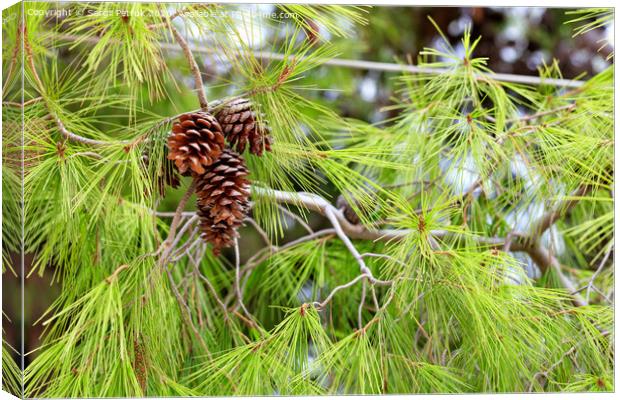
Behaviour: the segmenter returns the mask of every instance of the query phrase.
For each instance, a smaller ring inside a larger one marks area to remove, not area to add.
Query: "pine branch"
[[[580,294],[577,293],[577,290],[573,282],[563,273],[561,263],[549,251],[543,248],[540,244],[537,244],[527,248],[527,252],[535,263],[538,265],[543,272],[551,268],[557,276],[561,284],[571,295],[573,304],[578,307],[587,306],[587,303]]]
[[[561,218],[572,210],[578,203],[580,199],[578,198],[584,196],[591,190],[591,186],[587,185],[582,185],[569,196],[574,198],[572,199],[561,202],[550,211],[546,213],[540,218],[532,223],[529,231],[532,236],[532,240],[536,240]]]
[[[27,32],[25,27],[23,27],[23,44],[28,64],[38,87],[39,93],[42,97],[47,109],[61,134],[67,139],[91,146],[106,146],[116,144],[127,144],[132,142],[130,141],[120,141],[114,142],[97,140],[83,137],[72,132],[67,129],[64,124],[55,112],[49,101],[46,97],[46,92],[45,87],[36,69],[33,52],[29,42]]]
[[[202,111],[208,109],[208,103],[204,86],[200,70],[191,50],[187,42],[175,27],[171,24],[169,20],[165,20],[176,41],[181,48],[188,62],[193,76],[197,94]]]
[[[391,241],[392,240],[401,240],[414,232],[407,229],[376,230],[367,228],[362,225],[353,225],[348,222],[341,210],[337,209],[324,198],[314,194],[304,193],[293,193],[271,190],[253,186],[251,192],[253,196],[267,197],[281,203],[304,206],[310,210],[317,212],[327,217],[331,222],[340,238],[347,238],[343,241],[358,262],[356,255],[361,256],[352,246],[346,244],[350,242],[349,238],[354,239]],[[540,268],[543,272],[550,268],[557,274],[563,287],[573,296],[573,303],[577,306],[584,306],[588,304],[576,291],[574,284],[563,273],[560,265],[556,258],[538,244],[520,240],[508,240],[504,238],[492,238],[472,235],[471,239],[480,245],[495,248],[502,248],[508,243],[509,250],[517,252],[522,251],[528,253],[532,259]],[[432,230],[429,239],[451,237],[457,234],[443,230]],[[558,218],[559,213],[552,211],[553,218],[543,218],[544,222]],[[572,201],[568,203],[572,208],[576,204]],[[437,247],[432,242],[431,247]],[[360,269],[364,265],[360,262]]]
[[[572,111],[576,109],[576,103],[571,103],[566,105],[565,105],[548,110],[543,111],[533,114],[526,115],[521,117],[506,120],[507,123],[510,123],[520,121],[525,122],[529,121],[545,116],[556,114],[563,111],[568,111],[568,112]]]
[[[411,65],[370,61],[334,58],[327,59],[317,59],[316,62],[325,65],[350,68],[355,69],[402,73],[405,72],[415,74],[429,74],[438,75],[450,72],[448,69],[423,67]],[[477,75],[477,79],[483,80],[490,79],[499,81],[532,85],[539,85],[543,84],[561,87],[579,88],[583,86],[584,81],[550,78],[543,78],[535,76],[509,74],[505,73],[493,73],[491,74],[483,74]],[[287,59],[286,55],[265,51],[253,51],[252,55],[258,59],[281,61]],[[194,46],[192,51],[198,53],[212,54],[217,52],[217,49],[201,46]],[[60,39],[74,41],[80,38],[73,35],[61,34],[54,37]],[[158,43],[161,49],[177,51],[178,47],[165,43]],[[90,43],[97,42],[98,38],[88,38],[91,40],[83,40]],[[244,53],[238,52],[241,56]],[[300,56],[300,61],[304,58]]]
[[[165,268],[171,290],[172,290],[174,295],[181,310],[182,315],[186,325],[189,326],[199,344],[210,360],[212,356],[206,343],[200,334],[198,330],[194,324],[191,317],[191,311],[189,307],[179,292],[173,277],[170,269]]]
[[[156,253],[163,252],[158,264],[163,267],[168,261],[171,253],[174,249],[173,245],[176,239],[176,231],[180,223],[187,203],[195,190],[196,184],[196,180],[192,180],[192,181],[184,195],[179,202],[172,221],[170,225],[168,237],[162,244]],[[193,215],[190,219],[194,218],[197,219],[197,215]]]

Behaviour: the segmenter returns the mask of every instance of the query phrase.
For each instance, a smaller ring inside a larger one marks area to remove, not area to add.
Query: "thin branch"
[[[318,58],[314,61],[323,65],[352,68],[353,69],[370,70],[401,73],[405,72],[417,74],[442,74],[450,71],[444,68],[433,68],[402,64],[335,58]],[[584,85],[585,81],[575,80],[543,78],[536,76],[499,73],[477,74],[476,79],[486,80],[491,79],[498,81],[535,85],[545,84],[560,87],[575,88],[579,88]],[[273,60],[281,61],[287,59],[287,55],[265,51],[252,51],[253,56],[258,59]],[[204,46],[193,46],[192,51],[197,53],[213,54],[218,52],[217,48],[212,48]],[[158,45],[161,49],[175,51],[179,50],[177,46],[169,43],[160,42]],[[80,37],[74,35],[62,34],[54,37],[62,40],[74,41]],[[101,39],[92,37],[82,42],[95,43]],[[298,57],[298,61],[302,61],[306,57]],[[244,50],[239,50],[238,53],[243,54]]]
[[[167,212],[153,211],[152,214],[158,217],[167,218],[171,218],[175,217],[176,213],[177,212]],[[182,218],[183,217],[191,217],[198,214],[194,211],[185,211],[181,213]]]
[[[23,30],[24,45],[29,67],[32,73],[38,87],[39,93],[42,97],[46,107],[51,115],[59,131],[65,138],[88,145],[95,146],[103,146],[123,144],[127,144],[131,141],[102,141],[83,137],[72,132],[67,129],[64,124],[55,112],[53,108],[45,96],[45,87],[36,69],[34,61],[34,56],[28,40],[27,30],[26,32],[25,26]]]
[[[572,294],[572,301],[575,306],[579,307],[586,306],[587,302],[583,298],[578,292],[573,282],[569,278],[564,275],[560,262],[548,251],[538,244],[528,249],[528,253],[533,260],[540,267],[543,272],[548,269],[551,268],[558,277],[562,286],[570,293]]]
[[[174,251],[170,258],[173,263],[178,261],[186,255],[190,256],[190,251],[198,244],[202,242],[203,239],[199,237],[199,228],[197,225],[191,232],[188,236],[188,238],[183,245]],[[177,235],[177,240],[181,240],[182,234]],[[173,249],[176,248],[176,244],[173,243]],[[198,234],[198,239],[193,239],[197,236]]]
[[[168,26],[178,44],[182,49],[185,56],[188,62],[193,76],[199,102],[201,109],[206,111],[208,108],[208,103],[202,77],[198,65],[187,42],[173,25],[167,19]]]
[[[544,379],[543,381],[539,381],[540,386],[544,386],[550,373],[561,364],[566,357],[570,356],[577,351],[577,345],[575,345],[570,348],[564,353],[563,353],[561,357],[548,368],[544,371],[540,371],[535,374],[529,387],[527,392],[532,392],[535,382],[539,377]],[[609,336],[609,331],[600,332],[602,336]]]
[[[234,282],[237,299],[238,304],[249,319],[253,321],[253,319],[250,313],[244,304],[243,300],[243,296],[240,283],[241,278],[240,269],[240,258],[238,242],[236,238],[234,242],[235,260],[235,282]]]
[[[550,211],[546,213],[540,218],[531,224],[530,233],[534,239],[538,238],[552,226],[556,222],[562,217],[573,209],[578,203],[581,197],[588,193],[592,188],[588,185],[582,185],[569,196],[573,199],[562,201]]]
[[[191,217],[188,220],[179,231],[175,238],[170,247],[174,250],[178,244],[187,230],[191,227],[194,222],[198,221],[198,217],[199,216],[195,215]],[[194,231],[195,232],[197,231],[197,227]],[[192,236],[192,234],[190,234],[190,239]]]
[[[366,274],[370,277],[371,283],[374,279],[372,273],[365,263],[362,256],[357,250],[349,238],[342,229],[339,222],[337,217],[334,214],[333,207],[325,207],[324,212],[325,215],[332,224],[335,230],[337,235],[345,245],[349,251],[358,263],[360,267],[360,271],[362,274]]]
[[[304,236],[280,246],[265,247],[249,259],[242,270],[241,275],[245,276],[243,288],[249,277],[249,272],[258,265],[274,255],[275,254],[286,250],[299,244],[325,236],[335,234],[335,230],[330,228],[314,232],[314,233]]]
[[[360,301],[358,309],[358,325],[359,329],[363,329],[363,309],[365,302],[366,299],[367,281],[365,278],[362,282],[362,292]]]
[[[332,299],[335,295],[337,293],[341,290],[351,287],[361,280],[368,276],[363,274],[358,276],[352,280],[344,284],[338,286],[334,288],[326,298],[321,302],[313,302],[314,307],[320,310],[324,308]]]
[[[307,223],[298,215],[289,210],[285,207],[282,206],[278,204],[277,207],[279,209],[284,213],[292,218],[296,221],[307,231],[311,234],[313,231]]]
[[[245,221],[249,222],[255,229],[259,235],[268,247],[273,247],[273,245],[270,240],[268,235],[264,229],[252,218],[246,215],[245,220]]]
[[[554,114],[558,113],[562,111],[573,111],[576,107],[576,103],[571,103],[569,104],[552,109],[539,112],[534,114],[526,115],[521,117],[509,119],[506,120],[507,123],[510,122],[524,121],[525,122],[545,116]]]
[[[176,236],[176,231],[180,223],[182,218],[182,214],[185,207],[191,196],[194,192],[196,184],[196,180],[192,180],[192,182],[189,186],[186,192],[179,202],[172,221],[170,226],[169,233],[167,238],[159,248],[162,249],[163,253],[159,261],[159,266],[164,266],[167,262],[173,249],[173,244],[175,240]]]
[[[609,248],[599,265],[597,269],[593,275],[592,276],[587,285],[586,296],[586,303],[589,303],[590,294],[591,290],[594,285],[594,281],[600,273],[604,267],[607,261],[608,260],[613,249],[613,241],[611,241]],[[605,296],[603,295],[603,297],[607,297]]]
[[[206,343],[193,323],[191,316],[191,311],[189,307],[182,297],[177,288],[172,275],[170,269],[166,268],[166,271],[171,288],[179,306],[181,309],[181,313],[185,322],[187,326],[189,326],[200,345],[209,358],[212,359],[210,352]]]
[[[20,108],[26,107],[44,100],[43,97],[39,96],[31,99],[22,103],[20,102],[8,101],[4,101],[1,103],[5,106]]]
[[[200,271],[198,262],[191,256],[189,256],[190,262],[194,265],[194,270],[198,277],[204,282],[214,298],[224,313],[224,316],[227,317],[228,315],[228,310],[223,302],[219,296],[215,288],[207,277]]]
[[[5,94],[7,90],[7,86],[11,80],[15,66],[17,62],[17,57],[21,46],[20,39],[22,32],[25,28],[23,24],[20,23],[17,31],[16,38],[13,51],[11,57],[11,59],[5,83],[2,88],[2,93]]]
[[[388,241],[401,240],[414,232],[412,230],[402,229],[394,229],[376,230],[367,228],[361,224],[353,225],[348,222],[342,213],[321,196],[308,193],[295,193],[264,189],[260,187],[253,186],[251,190],[252,196],[268,197],[280,203],[303,205],[308,209],[319,213],[327,217],[333,225],[336,232],[359,263],[359,254],[349,239],[379,240]],[[535,241],[517,240],[502,238],[486,237],[474,235],[467,235],[467,237],[482,246],[502,249],[508,246],[510,251],[518,252],[520,251],[527,252],[544,273],[550,266],[556,272],[562,285],[571,293],[575,293],[575,286],[562,272],[559,262],[546,250]],[[458,234],[443,230],[433,230],[428,238],[433,240],[432,245],[436,247],[436,238],[450,237]],[[577,306],[583,306],[587,303],[579,294],[573,294],[573,303]],[[543,221],[555,221],[561,214],[557,212],[552,212],[553,218],[543,217]],[[563,207],[564,210],[569,210],[576,205],[576,201],[569,201],[569,204]],[[524,236],[519,233],[513,231],[512,236]],[[366,265],[360,262],[361,269]],[[371,282],[375,278],[369,278]]]
[[[105,279],[108,284],[112,284],[117,278],[120,272],[130,267],[126,264],[123,264],[121,265],[113,271],[113,273]]]

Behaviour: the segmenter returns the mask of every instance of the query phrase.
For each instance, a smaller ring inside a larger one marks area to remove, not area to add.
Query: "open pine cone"
[[[262,155],[264,150],[271,151],[271,138],[269,135],[269,128],[260,124],[253,109],[252,103],[246,99],[240,98],[227,103],[222,110],[217,113],[216,116],[230,145],[239,153],[243,153],[249,141],[250,147],[250,152],[258,156]]]
[[[180,173],[185,175],[189,174],[190,170],[199,175],[205,173],[205,167],[211,165],[221,154],[225,146],[225,142],[221,126],[213,116],[205,112],[191,112],[181,116],[178,122],[173,123],[172,133],[168,139],[168,143],[169,151],[168,158],[174,161]]]
[[[214,254],[218,255],[221,248],[230,247],[238,234],[237,230],[242,223],[249,209],[249,182],[247,178],[248,172],[242,157],[231,150],[225,149],[218,160],[208,167],[206,173],[197,177],[197,185],[196,190],[198,199],[197,203],[198,213],[200,220],[201,237],[207,242],[212,244]]]

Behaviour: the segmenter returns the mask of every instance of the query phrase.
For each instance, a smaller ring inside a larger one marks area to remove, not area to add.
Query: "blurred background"
[[[406,62],[409,57],[415,62],[418,53],[425,47],[437,47],[441,38],[427,17],[431,17],[446,35],[458,52],[461,37],[467,25],[471,25],[473,39],[482,36],[474,56],[488,58],[488,67],[495,72],[529,75],[538,75],[537,68],[543,63],[549,64],[556,58],[564,78],[586,79],[605,69],[614,60],[607,57],[613,50],[613,28],[597,29],[573,38],[574,26],[565,23],[574,17],[566,14],[567,9],[552,8],[517,8],[393,7],[385,6],[368,9],[368,25],[351,27],[352,36],[348,38],[326,37],[338,47],[341,58],[385,62]],[[378,122],[394,116],[381,109],[394,103],[395,73],[328,66],[322,66],[308,73],[306,81],[314,83],[321,90],[312,92],[314,99],[328,106],[343,117],[354,118],[370,122]],[[25,308],[24,312],[26,352],[38,346],[42,330],[41,324],[33,325],[58,294],[59,286],[52,283],[53,265],[44,276],[32,275],[25,281]],[[19,279],[6,272],[3,277],[3,322],[6,340],[15,348],[20,348],[20,323]],[[222,83],[227,81],[228,69],[208,55],[202,55],[199,60],[209,91],[209,98],[217,98],[228,94],[230,89]],[[165,115],[172,115],[171,109],[195,109],[195,99],[179,97],[173,107],[168,99],[153,105],[153,111]],[[166,56],[178,82],[187,81],[188,76],[183,76],[186,67],[175,69],[175,65],[184,66],[185,60],[180,52],[168,52]],[[253,240],[249,235],[256,235],[252,229],[244,229],[241,233],[249,244],[242,249],[246,256],[256,251],[260,245],[260,239]],[[276,34],[260,41],[257,50],[271,50],[284,42],[285,38]],[[161,210],[174,210],[180,195],[173,191],[166,196],[162,203]],[[277,7],[270,5],[255,6],[262,12],[273,12]],[[290,234],[295,237],[298,226],[291,222]],[[33,256],[26,255],[25,260],[27,273]],[[52,26],[63,22],[54,17],[47,22]],[[15,265],[19,265],[19,255],[14,256]],[[309,221],[315,227],[322,222]],[[58,57],[72,57],[61,52]],[[328,34],[319,29],[319,36]],[[308,31],[308,37],[313,40],[312,33]]]

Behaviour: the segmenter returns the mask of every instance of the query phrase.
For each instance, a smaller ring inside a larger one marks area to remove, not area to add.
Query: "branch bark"
[[[301,205],[328,218],[334,227],[341,240],[345,236],[344,242],[357,260],[356,254],[363,258],[355,249],[351,250],[350,239],[377,240],[389,241],[400,240],[413,233],[413,230],[401,229],[388,229],[378,230],[367,228],[362,225],[352,225],[344,216],[341,210],[337,209],[323,197],[308,193],[293,193],[274,190],[253,186],[251,190],[252,196],[269,197],[277,202],[295,205]],[[538,236],[533,240],[514,240],[514,237],[509,238],[487,237],[473,235],[469,237],[480,245],[501,249],[505,247],[514,252],[526,252],[543,272],[551,268],[557,275],[563,287],[567,289],[572,294],[574,306],[584,306],[588,303],[577,293],[574,285],[570,279],[563,274],[559,261],[538,243]],[[554,223],[566,212],[573,208],[577,204],[577,200],[571,200],[566,204],[559,205],[535,223],[538,230],[547,229]],[[432,230],[430,238],[441,238],[454,236],[454,233],[443,230]],[[586,188],[582,187],[574,193],[575,196],[587,193]]]
[[[208,103],[202,78],[198,65],[187,42],[175,27],[167,20],[168,26],[179,46],[181,47],[186,58],[193,76],[198,98],[201,109],[205,111],[208,109]]]
[[[532,239],[536,240],[561,218],[573,209],[578,203],[580,199],[578,198],[587,194],[592,188],[588,185],[581,185],[569,196],[573,199],[561,202],[531,225],[529,235],[530,233]]]

